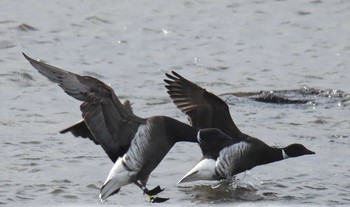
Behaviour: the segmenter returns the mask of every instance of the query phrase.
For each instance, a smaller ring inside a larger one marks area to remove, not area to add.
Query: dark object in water
[[[338,90],[327,89],[325,90],[305,87],[300,89],[284,90],[263,91],[251,92],[241,92],[225,93],[220,95],[230,95],[238,97],[246,97],[252,100],[265,103],[276,104],[302,104],[318,102],[322,102],[322,100],[326,103],[335,101],[341,103],[340,105],[346,105],[350,98],[350,95],[342,91]],[[317,98],[325,98],[320,100]]]
[[[251,99],[255,100],[255,101],[267,103],[282,104],[304,104],[308,102],[308,100],[303,100],[295,99],[297,100],[290,99],[286,97],[280,96],[276,94],[272,93],[263,93],[262,96],[256,97],[252,97]]]

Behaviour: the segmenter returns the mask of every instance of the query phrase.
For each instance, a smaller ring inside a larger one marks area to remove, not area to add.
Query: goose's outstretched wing
[[[262,160],[264,156],[267,156],[263,152],[265,148],[265,144],[259,140],[249,137],[247,139],[226,147],[221,150],[216,162],[216,172],[220,177],[225,178],[229,178],[236,174],[249,170],[255,166],[257,166],[260,160]]]
[[[190,121],[193,126],[199,128],[217,128],[221,130],[226,134],[234,138],[238,139],[242,139],[243,135],[237,127],[231,118],[228,106],[224,101],[212,93],[208,92],[204,89],[195,84],[176,73],[177,72],[172,71],[172,74],[165,74],[170,79],[165,79],[167,91],[176,106],[184,113],[189,116]]]
[[[67,94],[83,102],[81,106],[82,115],[87,127],[92,135],[105,151],[113,162],[114,162],[127,151],[139,125],[144,122],[144,119],[138,117],[123,106],[115,94],[112,88],[95,78],[87,76],[81,76],[58,68],[31,58],[24,54],[22,55],[29,61],[31,65],[39,71],[43,75],[53,82],[57,83]]]

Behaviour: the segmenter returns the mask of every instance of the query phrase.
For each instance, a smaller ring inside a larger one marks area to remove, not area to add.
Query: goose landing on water
[[[201,135],[198,140],[203,156],[200,162],[181,179],[179,183],[201,180],[210,180],[229,179],[234,175],[252,168],[256,166],[270,163],[288,158],[311,154],[315,154],[315,152],[309,150],[304,146],[300,144],[293,144],[283,148],[274,148],[269,146],[260,140],[243,133],[238,128],[233,121],[230,114],[228,106],[225,102],[218,97],[179,75],[172,70],[172,74],[165,74],[170,79],[165,79],[167,89],[170,96],[177,107],[188,116],[191,125],[197,128],[207,128],[214,127],[219,129],[229,136],[221,136],[212,141],[212,136],[206,136],[211,133]],[[200,133],[205,132],[205,130],[201,130]]]
[[[112,88],[97,79],[87,76],[81,76],[58,68],[33,59],[23,54],[33,67],[40,73],[53,82],[57,83],[67,94],[83,102],[80,107],[84,121],[77,124],[69,128],[63,131],[74,131],[77,135],[88,137],[100,145],[115,164],[109,174],[106,181],[101,189],[99,197],[103,201],[120,190],[121,187],[131,183],[135,183],[139,187],[149,196],[152,202],[164,202],[167,198],[152,197],[162,191],[159,186],[152,190],[146,189],[146,184],[150,174],[157,166],[175,143],[180,141],[197,142],[198,129],[166,116],[155,116],[148,118],[141,118],[132,113],[132,111],[128,104],[122,105]],[[219,132],[224,136],[222,132],[216,129],[212,129]],[[80,126],[82,131],[78,130]]]
[[[197,163],[194,168],[189,171],[178,183],[182,183],[200,180],[216,180],[229,179],[233,176],[257,166],[267,164],[289,158],[312,154],[316,152],[311,151],[301,144],[292,144],[283,148],[274,148],[269,146],[260,140],[252,137],[247,137],[246,139],[236,143],[229,137],[222,139],[216,139],[216,144],[221,143],[221,147],[212,146],[213,140],[209,137],[200,134],[198,140],[200,147],[201,147],[203,156],[200,162]],[[205,129],[199,132],[202,133]],[[215,156],[216,153],[220,155]]]

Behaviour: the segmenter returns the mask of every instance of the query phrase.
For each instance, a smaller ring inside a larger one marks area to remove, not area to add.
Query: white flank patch
[[[198,130],[197,136],[197,140],[200,144],[201,143],[200,132],[200,130]]]
[[[282,153],[283,159],[285,159],[289,158],[289,157],[282,148]]]
[[[119,157],[118,159],[110,171],[108,176],[101,191],[99,196],[102,201],[106,199],[108,197],[114,192],[118,189],[130,183],[130,177],[134,174],[132,171],[128,171],[124,166],[122,160],[123,159]]]
[[[203,159],[203,160],[196,164],[195,167],[190,170],[178,183],[191,182],[191,181],[204,180],[215,180],[215,175],[216,177],[215,170],[216,161],[212,159]]]

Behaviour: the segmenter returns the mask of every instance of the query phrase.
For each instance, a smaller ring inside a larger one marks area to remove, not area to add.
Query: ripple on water
[[[11,48],[16,46],[14,43],[9,41],[3,40],[4,41],[0,41],[0,49],[6,49]]]
[[[33,85],[34,78],[28,73],[26,72],[12,71],[14,72],[0,74],[0,77],[2,77],[6,78],[6,81],[10,82],[15,83],[21,88],[25,87],[29,87]],[[1,48],[1,41],[0,43],[0,50]]]
[[[28,24],[24,23],[19,25],[16,27],[17,30],[25,32],[32,31],[37,31],[38,29]]]
[[[72,195],[64,195],[63,198],[75,200],[78,200],[80,198],[78,196]]]
[[[262,200],[266,198],[259,193],[257,188],[255,186],[251,185],[244,184],[244,186],[241,186],[237,183],[230,181],[224,181],[215,186],[206,184],[202,185],[196,185],[189,187],[180,187],[180,191],[182,191],[191,197],[195,203],[221,203],[239,201],[253,201]]]
[[[67,179],[62,179],[64,180],[54,180],[50,182],[55,183],[61,184],[64,183],[62,184],[73,183],[71,181]]]
[[[21,188],[16,191],[14,198],[15,196],[16,200],[18,199],[24,201],[34,200],[35,198],[39,196],[39,194],[33,194],[32,191],[36,191],[37,193],[38,189],[41,189],[46,188],[46,185],[42,184],[44,185],[27,185],[21,186]]]
[[[65,192],[63,189],[56,189],[52,191],[49,193],[55,195],[61,194]]]
[[[96,190],[100,190],[100,188],[94,184],[90,184],[86,186],[87,188]]]
[[[305,186],[303,187],[308,188],[314,190],[326,190],[329,189],[323,186],[318,186],[320,187],[314,186]]]
[[[24,141],[19,143],[22,143],[20,144],[29,145],[38,145],[42,143],[39,141]]]

